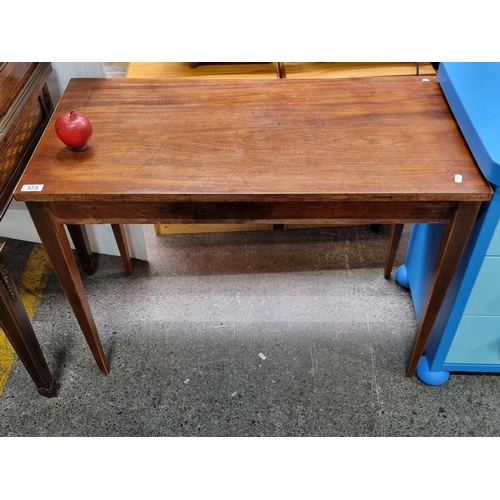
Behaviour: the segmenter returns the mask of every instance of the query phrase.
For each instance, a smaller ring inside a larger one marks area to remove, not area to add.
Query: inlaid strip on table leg
[[[391,226],[391,230],[388,248],[384,270],[384,278],[389,279],[391,274],[395,258],[398,248],[402,233],[404,228],[404,224],[394,224]]]
[[[0,247],[0,325],[9,341],[25,367],[41,395],[49,397],[56,395],[56,386],[49,369],[15,284],[7,268],[3,258],[4,243]]]
[[[130,277],[133,273],[133,269],[124,228],[123,224],[111,224],[112,229],[126,273]]]
[[[56,219],[51,203],[36,203],[28,202],[26,204],[36,229],[49,257],[66,296],[101,372],[105,374],[109,374],[109,367],[107,363],[81,278],[64,226]]]
[[[449,223],[445,225],[426,293],[419,322],[406,372],[407,377],[412,377],[415,373],[419,361],[445,298],[447,292],[466,246],[482,202],[461,202]]]

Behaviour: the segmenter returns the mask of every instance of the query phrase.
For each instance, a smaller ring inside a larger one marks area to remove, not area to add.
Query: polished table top
[[[403,223],[430,222],[445,224],[417,329],[406,375],[412,376],[426,344],[483,201],[491,199],[492,190],[477,167],[446,102],[436,77],[422,78],[414,76],[324,80],[177,80],[77,79],[71,80],[39,145],[14,193],[17,200],[27,201],[27,207],[101,372],[110,371],[63,224],[111,223],[127,270],[126,243],[120,223],[256,222],[279,223],[388,223],[393,224],[384,274],[389,277]],[[92,120],[94,132],[87,151],[75,153],[64,146],[55,135],[54,121],[61,114],[73,110],[83,112]]]
[[[423,78],[411,76],[324,80],[220,80],[214,81],[174,80],[75,79],[71,80],[15,193],[16,200],[26,201],[124,201],[128,200],[185,201],[257,201],[414,200],[483,200],[491,198],[491,190],[478,169],[451,114],[435,77]],[[55,134],[54,122],[59,115],[70,110],[84,112],[92,122],[93,134],[87,151],[76,153],[65,147]],[[41,191],[20,191],[24,184],[44,185]],[[455,182],[456,174],[461,175],[462,182]]]

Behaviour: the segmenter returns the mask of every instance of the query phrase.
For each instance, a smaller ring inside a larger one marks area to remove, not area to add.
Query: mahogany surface
[[[427,83],[416,77],[375,77],[337,80],[203,80],[75,79],[71,81],[23,178],[25,184],[44,184],[43,191],[35,195],[35,201],[143,201],[254,201],[415,200],[464,200],[489,199],[491,190],[480,174],[442,95],[437,79],[431,76]],[[86,113],[92,123],[94,132],[87,151],[76,154],[61,144],[54,131],[54,121],[62,113],[73,109]],[[34,195],[17,191],[17,199],[30,202]],[[455,183],[456,173],[463,175],[463,183]]]
[[[411,76],[328,80],[217,80],[71,79],[53,117],[70,110],[83,111],[91,120],[94,132],[86,152],[73,153],[58,140],[51,121],[14,194],[17,200],[26,201],[36,226],[70,302],[103,373],[107,371],[92,316],[61,225],[65,223],[223,222],[322,223],[342,222],[403,224],[410,222],[438,222],[446,224],[433,278],[428,290],[406,375],[413,374],[464,248],[481,202],[491,198],[492,192],[475,163],[452,116],[435,77],[421,78]],[[44,185],[40,191],[22,191],[24,185]],[[463,182],[456,182],[456,175],[460,174]]]
[[[23,86],[39,64],[34,62],[6,62],[4,63],[0,63],[0,116],[3,116],[8,110],[21,91]]]

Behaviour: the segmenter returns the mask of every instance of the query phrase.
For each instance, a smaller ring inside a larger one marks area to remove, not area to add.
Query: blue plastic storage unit
[[[417,376],[428,385],[440,385],[447,380],[450,372],[500,372],[500,101],[500,63],[441,63],[438,72],[438,80],[455,118],[482,173],[491,184],[494,194],[491,201],[483,204],[466,249],[437,320],[417,369]],[[417,317],[420,317],[423,302],[443,228],[443,224],[415,224],[412,228],[404,263],[396,272],[396,281],[410,289]]]

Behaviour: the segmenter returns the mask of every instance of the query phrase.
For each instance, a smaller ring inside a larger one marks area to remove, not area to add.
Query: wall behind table
[[[52,62],[53,71],[48,80],[47,84],[55,106],[58,103],[70,79],[76,77],[102,78],[106,76],[102,62]],[[41,242],[24,203],[13,200],[0,223],[0,236],[24,241]],[[86,226],[93,252],[103,254],[119,256],[119,252],[110,225],[90,225]],[[125,230],[128,240],[131,257],[147,261],[147,253],[144,234],[144,227],[140,225],[126,225]]]

